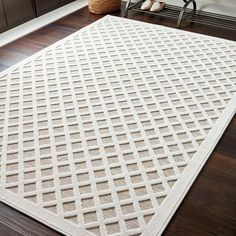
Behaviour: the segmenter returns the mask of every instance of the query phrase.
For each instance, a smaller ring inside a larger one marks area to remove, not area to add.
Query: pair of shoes
[[[160,2],[157,0],[147,0],[142,4],[141,9],[142,10],[150,10],[152,12],[158,12],[162,10],[165,6],[165,2]]]

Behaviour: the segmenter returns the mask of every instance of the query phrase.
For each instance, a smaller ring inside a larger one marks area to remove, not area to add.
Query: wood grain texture
[[[9,236],[13,235],[16,236],[23,236],[23,234],[22,234],[15,229],[8,225],[6,225],[2,223],[0,223],[0,235]]]
[[[209,236],[213,235],[230,236],[236,235],[236,150],[235,146],[236,142],[236,115],[231,122],[214,151],[187,195],[163,234],[167,236]],[[59,20],[0,49],[0,71],[1,71],[63,38],[93,22],[104,16],[89,14],[87,8],[82,9]],[[20,235],[39,236],[59,236],[60,234],[19,212],[0,202],[0,235],[7,235],[16,236]],[[227,39],[236,40],[236,34],[231,31],[217,29],[199,25],[186,25],[184,30],[220,37]],[[175,28],[176,22],[172,20],[163,19],[138,13],[130,13],[129,18],[164,25]],[[119,11],[112,14],[119,16],[123,13]]]

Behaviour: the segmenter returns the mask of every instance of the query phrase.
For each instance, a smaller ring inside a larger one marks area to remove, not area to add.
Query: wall
[[[236,17],[236,0],[196,0],[198,10],[210,11],[211,12],[228,15]],[[181,0],[164,0],[167,2],[165,3],[172,4],[181,6],[183,5],[183,1]]]
[[[236,17],[236,0],[196,0],[197,4],[197,9],[221,14],[232,16]],[[163,0],[164,1],[168,4],[178,5],[179,6],[183,6],[184,2],[181,0]],[[133,2],[137,1],[138,0],[133,0]]]

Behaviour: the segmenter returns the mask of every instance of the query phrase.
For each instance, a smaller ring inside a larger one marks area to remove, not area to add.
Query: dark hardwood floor
[[[236,131],[236,115],[231,122],[217,146],[192,187],[166,229],[163,235],[168,236],[209,236],[213,235],[226,236],[236,236]],[[59,20],[6,46],[0,48],[0,71],[1,71],[61,39],[80,29],[102,17],[102,16],[89,14],[87,8],[84,8]],[[20,235],[37,236],[55,236],[60,234],[48,228],[40,223],[13,209],[0,202],[0,236],[16,236]],[[198,25],[187,25],[184,30],[191,31],[224,38],[227,39],[236,40],[236,36],[235,32]],[[175,22],[171,20],[162,19],[137,13],[131,13],[129,18],[165,25],[171,27],[175,27]],[[113,15],[121,16],[121,12],[116,12]]]

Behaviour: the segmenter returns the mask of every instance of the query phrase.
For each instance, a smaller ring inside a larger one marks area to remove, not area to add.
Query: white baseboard
[[[87,5],[88,1],[89,0],[78,0],[76,1],[59,8],[41,16],[23,24],[0,34],[0,47],[1,47],[7,44],[32,32],[49,24],[73,12],[74,12]]]

